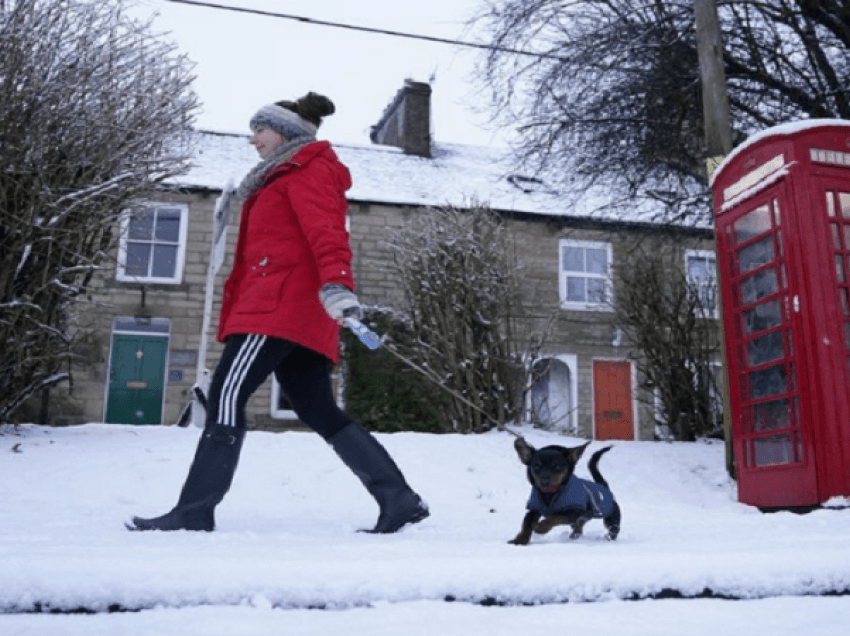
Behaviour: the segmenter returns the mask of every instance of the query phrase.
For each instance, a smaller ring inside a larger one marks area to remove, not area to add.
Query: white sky
[[[436,141],[482,145],[505,142],[486,128],[487,117],[475,108],[486,103],[476,96],[471,78],[475,63],[483,53],[476,49],[362,32],[158,0],[135,0],[142,14],[160,13],[154,27],[169,33],[181,51],[197,64],[195,89],[204,105],[197,121],[197,128],[226,132],[247,132],[248,121],[259,106],[283,99],[294,99],[311,90],[325,94],[335,102],[338,112],[325,120],[319,136],[333,142],[368,143],[369,127],[375,124],[406,78],[427,82],[433,74],[433,132]],[[210,0],[216,4],[231,5],[322,20],[451,39],[471,40],[475,37],[465,32],[465,22],[484,0],[432,0],[416,2],[393,0],[314,0],[305,3],[288,0]]]

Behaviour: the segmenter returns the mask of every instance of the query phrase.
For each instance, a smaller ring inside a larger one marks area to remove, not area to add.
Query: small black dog
[[[578,539],[582,534],[584,525],[592,518],[601,518],[608,532],[607,539],[616,540],[620,529],[621,511],[607,483],[597,469],[599,458],[612,447],[606,447],[594,453],[589,462],[589,469],[594,481],[581,479],[573,475],[577,463],[590,442],[574,448],[552,445],[537,449],[528,444],[523,438],[517,438],[514,445],[522,463],[527,466],[527,477],[532,486],[532,491],[520,532],[509,543],[517,545],[527,545],[533,532],[544,534],[556,526],[566,524],[572,527],[571,539]]]

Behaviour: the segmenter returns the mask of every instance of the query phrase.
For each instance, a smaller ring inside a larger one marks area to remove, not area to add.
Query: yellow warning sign
[[[711,178],[714,172],[717,168],[723,161],[725,159],[725,155],[717,155],[719,156],[710,157],[706,159],[706,165],[708,177]]]

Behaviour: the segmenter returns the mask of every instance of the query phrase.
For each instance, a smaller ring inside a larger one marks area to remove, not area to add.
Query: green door
[[[168,337],[122,334],[114,334],[110,368],[110,378],[105,421],[109,423],[138,424],[160,424],[162,420],[162,409],[166,356]]]

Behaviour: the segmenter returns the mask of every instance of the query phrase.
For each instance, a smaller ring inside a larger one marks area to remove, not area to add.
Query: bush
[[[385,347],[372,351],[362,344],[346,329],[343,334],[344,392],[346,411],[358,419],[366,428],[381,432],[413,431],[420,432],[446,432],[452,430],[446,394],[432,382],[390,353]],[[388,334],[389,339],[400,344],[410,340],[410,332],[401,320],[385,312],[369,310],[363,322],[380,334]]]

